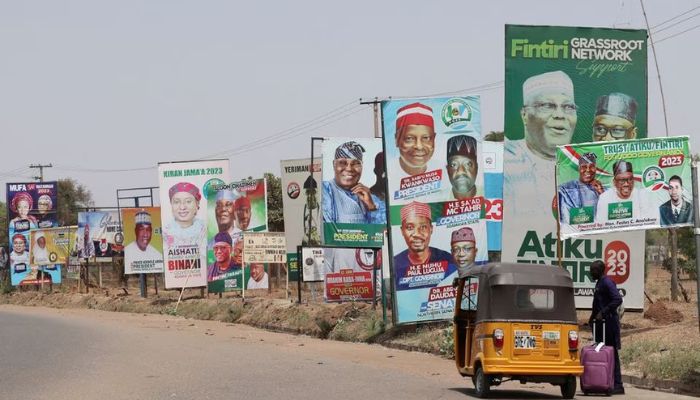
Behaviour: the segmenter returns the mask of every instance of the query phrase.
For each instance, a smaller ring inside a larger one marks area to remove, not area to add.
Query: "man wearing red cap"
[[[178,244],[196,244],[201,242],[206,236],[206,225],[200,219],[196,218],[201,198],[201,194],[197,186],[187,182],[181,182],[172,186],[169,190],[169,194],[171,209],[174,221],[170,221],[166,226],[163,233],[164,240],[170,244],[170,246]]]
[[[402,290],[436,285],[455,271],[456,267],[452,260],[451,253],[429,246],[431,237],[433,231],[431,210],[428,204],[414,201],[402,207],[401,212],[401,231],[408,248],[398,254],[394,258],[395,277],[397,290]]]
[[[428,170],[427,165],[433,154],[435,146],[435,134],[433,116],[433,110],[429,107],[420,103],[413,103],[397,109],[395,139],[397,148],[399,149],[400,157],[399,162],[400,166],[405,173],[412,176],[424,173]]]
[[[457,267],[459,277],[462,278],[468,275],[468,269],[476,265],[475,260],[478,250],[476,246],[476,240],[473,230],[469,227],[463,227],[451,233],[451,246],[452,256]]]

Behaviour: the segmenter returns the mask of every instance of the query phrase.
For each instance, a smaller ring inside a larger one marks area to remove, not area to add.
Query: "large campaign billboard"
[[[243,289],[243,250],[244,246],[243,235],[247,232],[267,232],[267,188],[265,179],[246,179],[213,187],[216,192],[215,201],[209,215],[207,271],[208,291],[215,292]]]
[[[323,226],[323,240],[326,245],[351,247],[366,246],[381,247],[386,226],[385,186],[386,187],[382,141],[378,138],[324,138],[322,146],[323,161],[322,204]]]
[[[90,258],[101,259],[106,261],[114,256],[119,256],[123,255],[123,234],[118,211],[113,211],[87,211],[78,213],[78,223],[77,238],[75,244],[75,252],[82,258]]]
[[[557,174],[558,206],[560,225],[560,237],[566,238],[598,233],[645,229],[693,226],[693,215],[691,173],[691,162],[687,137],[672,137],[616,141],[612,143],[601,142],[561,146],[557,151]]]
[[[165,288],[199,287],[207,285],[207,248],[208,226],[215,223],[213,219],[217,192],[216,187],[223,185],[229,181],[229,160],[208,160],[204,161],[158,163],[161,206],[161,219],[165,276]]]
[[[121,209],[121,219],[123,227],[124,243],[124,274],[158,273],[164,272],[163,261],[163,249],[160,207],[144,207],[142,208],[127,208]]]
[[[597,258],[603,259],[603,249],[612,249],[622,246],[633,250],[634,259],[627,259],[629,277],[621,282],[627,308],[643,307],[644,232],[620,233],[563,241],[561,258],[557,254],[557,223],[555,175],[555,154],[557,146],[584,142],[642,138],[647,136],[647,36],[645,30],[541,26],[507,25],[505,35],[505,122],[503,247],[502,260],[509,262],[530,262],[563,265],[571,272],[577,296],[575,305],[582,308],[591,306],[590,290],[593,286],[588,267]]]
[[[27,183],[7,183],[6,187],[7,203],[8,234],[10,245],[10,275],[12,285],[19,285],[25,278],[29,270],[30,230],[40,228],[49,228],[58,226],[56,210],[57,210],[57,182],[31,182]],[[52,276],[57,275],[53,271],[59,271],[58,281],[60,281],[60,267],[56,266],[52,272]]]
[[[283,202],[284,226],[287,248],[288,279],[296,282],[298,270],[297,246],[305,245],[321,245],[321,201],[322,161],[320,157],[314,159],[312,172],[309,170],[311,158],[302,159],[284,160],[280,161],[281,171],[281,181]]]
[[[395,321],[399,324],[452,318],[455,301],[452,280],[469,267],[487,261],[488,254],[484,184],[484,167],[482,162],[481,110],[479,96],[463,97],[407,99],[382,102],[384,141],[388,187],[387,200],[390,216],[390,243],[395,294]]]

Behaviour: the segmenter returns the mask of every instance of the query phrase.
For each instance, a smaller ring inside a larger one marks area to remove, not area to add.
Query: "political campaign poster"
[[[61,228],[31,229],[29,237],[28,248],[22,253],[28,253],[28,258],[18,263],[16,259],[12,269],[13,285],[61,284],[61,267],[66,264],[68,256],[71,250],[72,241],[76,237],[74,228]],[[18,242],[16,248],[23,248]],[[16,234],[18,240],[21,234]]]
[[[324,280],[325,266],[325,254],[326,248],[320,247],[304,247],[301,249],[302,265],[302,278],[304,282],[320,282]]]
[[[485,140],[483,142],[482,163],[484,170],[484,184],[485,216],[487,224],[487,237],[488,241],[487,245],[488,251],[495,251],[500,252],[502,248],[501,240],[502,232],[503,206],[503,153],[504,147],[502,142],[496,142]]]
[[[243,236],[244,246],[243,250],[244,272],[248,277],[246,281],[245,289],[269,289],[269,277],[268,273],[270,264],[285,264],[287,261],[285,236],[283,232],[245,232]]]
[[[159,273],[164,272],[160,207],[144,207],[142,208],[127,208],[121,209],[121,219],[123,227],[124,245],[124,274]]]
[[[6,183],[8,233],[9,242],[10,275],[12,285],[18,285],[27,273],[29,266],[29,258],[30,242],[29,233],[31,229],[56,227],[58,225],[56,213],[57,201],[57,182],[30,182],[26,183]]]
[[[97,261],[111,261],[113,256],[123,256],[123,241],[124,239],[118,211],[87,211],[78,213],[78,228],[74,251],[79,257],[93,259]]]
[[[381,138],[324,138],[322,143],[323,165],[322,199],[323,231],[323,241],[325,245],[351,247],[366,246],[381,247],[383,242],[383,234],[386,229],[385,180],[384,162]]]
[[[210,203],[208,238],[208,283],[217,280],[226,279],[228,275],[239,274],[237,270],[243,268],[244,262],[242,258],[244,243],[243,234],[249,232],[258,232],[267,231],[267,212],[266,179],[247,179],[245,180],[214,186],[215,193],[215,201]],[[220,251],[230,237],[232,248],[230,263],[222,261]],[[210,285],[210,292],[216,291],[220,284]],[[239,290],[238,286],[233,290]],[[215,254],[218,249],[219,254]]]
[[[688,137],[673,137],[615,141],[611,143],[601,142],[562,146],[557,149],[557,194],[561,238],[567,238],[590,234],[631,230],[693,226],[693,214],[691,175],[691,160],[689,154]]]
[[[70,256],[68,262],[66,266],[66,279],[75,280],[80,280],[81,259],[76,256]]]
[[[324,279],[324,298],[326,302],[359,301],[372,301],[373,295],[373,277],[371,272],[367,271],[355,271],[351,269],[342,269],[338,272],[330,273],[326,273]]]
[[[505,121],[503,236],[502,260],[506,262],[532,262],[559,265],[559,258],[556,253],[557,225],[555,174],[555,156],[557,146],[586,142],[641,138],[647,137],[647,34],[645,30],[542,26],[505,25]],[[596,258],[603,259],[603,250],[609,247],[615,248],[621,243],[633,250],[634,256],[642,254],[640,263],[632,262],[629,278],[620,287],[626,291],[625,304],[627,308],[643,308],[643,260],[644,234],[631,232],[583,238],[563,243],[562,265],[570,271],[577,291],[576,307],[591,307],[592,296],[585,295],[592,284],[588,270],[589,263]]]
[[[229,160],[207,160],[205,161],[177,162],[160,162],[158,168],[160,190],[165,284],[166,288],[200,287],[207,285],[207,251],[208,225],[212,224],[211,220],[216,206],[217,187],[229,183]],[[230,236],[229,240],[223,241],[232,247]]]
[[[314,159],[312,176],[309,170],[311,159],[304,159],[284,160],[280,161],[284,220],[284,226],[287,248],[287,256],[288,280],[297,281],[298,262],[297,257],[297,246],[321,245],[321,192],[320,185],[322,180],[321,169],[322,159],[318,158]]]
[[[452,319],[455,302],[452,280],[470,266],[488,261],[488,243],[486,223],[486,203],[484,185],[484,174],[480,100],[478,96],[390,100],[382,103],[384,142],[388,186],[387,203],[389,214],[392,268],[395,292],[394,316],[396,324]]]

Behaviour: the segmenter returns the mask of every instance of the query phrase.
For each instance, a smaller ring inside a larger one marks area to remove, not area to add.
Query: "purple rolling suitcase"
[[[584,371],[580,378],[580,387],[584,394],[595,393],[601,393],[610,395],[614,386],[614,347],[604,345],[605,339],[605,323],[603,320],[603,342],[583,347],[581,351],[581,362],[584,367]],[[596,336],[596,324],[594,321],[593,326],[593,337],[595,342]]]

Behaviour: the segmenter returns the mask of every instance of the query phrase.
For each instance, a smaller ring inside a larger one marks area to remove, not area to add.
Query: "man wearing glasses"
[[[477,154],[477,142],[475,138],[465,135],[457,135],[450,138],[447,142],[447,163],[446,167],[451,187],[443,189],[443,198],[446,200],[460,200],[474,197],[479,193],[476,184],[478,171]]]
[[[323,222],[331,223],[386,224],[386,210],[384,201],[370,192],[369,188],[360,183],[363,169],[363,155],[365,151],[364,147],[357,142],[349,141],[339,146],[336,150],[333,163],[334,173],[334,180],[323,182],[322,208],[323,212]]]
[[[651,201],[647,192],[642,188],[635,190],[634,183],[634,175],[632,165],[629,161],[619,160],[613,164],[613,171],[614,175],[613,186],[600,195],[596,213],[595,222],[600,223],[611,221],[629,219],[640,219],[646,217],[658,216],[658,210],[651,206]]]
[[[602,96],[597,100],[596,111],[593,126],[593,141],[609,141],[627,139],[635,139],[637,135],[637,129],[635,123],[638,105],[635,99],[623,93],[610,93],[612,94]]]
[[[505,145],[504,170],[510,172],[505,175],[504,198],[509,199],[523,198],[528,199],[537,199],[536,205],[531,202],[512,202],[506,205],[511,211],[507,214],[518,217],[533,216],[538,218],[549,213],[555,200],[556,193],[553,166],[557,146],[571,143],[577,120],[577,107],[574,101],[574,84],[567,74],[561,71],[553,71],[530,77],[523,83],[523,105],[521,115],[524,127],[524,140],[508,140]]]
[[[452,232],[451,239],[451,250],[453,258],[458,270],[458,276],[461,278],[468,276],[469,268],[476,265],[475,261],[478,250],[476,246],[476,240],[473,230],[469,227],[463,227],[458,230]]]

